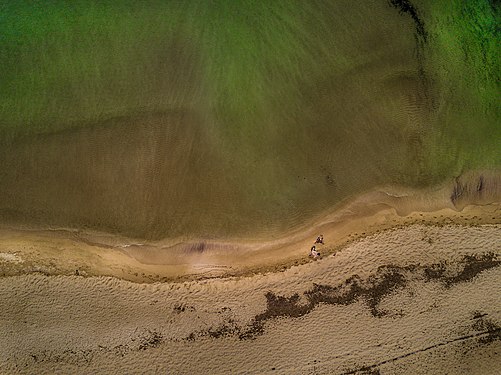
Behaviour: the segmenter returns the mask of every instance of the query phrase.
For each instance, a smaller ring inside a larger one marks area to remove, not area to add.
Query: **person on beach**
[[[323,239],[323,235],[319,235],[321,236],[318,236],[315,242],[315,244],[324,244]]]
[[[319,257],[320,255],[320,254],[317,250],[316,252],[316,247],[314,244],[310,250],[310,256],[314,258],[315,259]]]

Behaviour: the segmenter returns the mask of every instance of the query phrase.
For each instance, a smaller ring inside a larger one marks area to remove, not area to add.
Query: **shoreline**
[[[459,225],[466,226],[480,226],[486,224],[501,225],[501,203],[493,200],[482,202],[470,198],[470,202],[462,202],[460,210],[456,208],[451,198],[451,190],[457,186],[449,183],[433,190],[412,191],[408,189],[382,188],[362,195],[320,216],[315,220],[301,228],[296,228],[278,238],[266,239],[219,241],[198,240],[194,241],[169,240],[153,241],[135,240],[103,233],[61,229],[43,230],[36,229],[0,227],[0,277],[37,273],[53,276],[59,275],[98,276],[109,276],[137,283],[176,282],[231,277],[238,277],[282,271],[311,262],[308,252],[318,234],[324,234],[325,244],[318,247],[323,257],[334,255],[353,243],[373,234],[419,224],[429,226]]]

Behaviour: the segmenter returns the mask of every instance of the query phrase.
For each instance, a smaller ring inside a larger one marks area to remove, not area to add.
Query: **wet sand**
[[[147,282],[183,281],[216,277],[245,276],[260,273],[282,271],[292,266],[309,263],[309,250],[318,234],[324,234],[325,245],[317,246],[322,255],[336,254],[352,242],[378,232],[417,223],[429,226],[442,226],[450,224],[469,225],[498,224],[501,217],[501,205],[497,203],[500,176],[484,180],[484,190],[479,193],[476,188],[469,192],[467,182],[452,181],[434,189],[415,190],[406,188],[384,187],[362,195],[314,218],[305,224],[283,233],[265,237],[210,239],[172,238],[156,241],[129,238],[98,232],[60,228],[0,227],[0,252],[14,255],[20,259],[15,262],[3,262],[0,276],[11,276],[36,272],[48,275],[111,276],[134,282]],[[459,183],[463,188],[462,199],[453,199]],[[466,178],[466,181],[474,181],[477,185],[477,179]]]

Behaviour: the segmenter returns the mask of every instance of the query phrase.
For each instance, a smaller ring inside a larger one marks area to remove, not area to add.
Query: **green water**
[[[272,234],[299,224],[346,198],[382,184],[429,186],[473,168],[501,167],[501,135],[499,98],[500,58],[500,8],[494,1],[411,1],[413,12],[385,0],[365,2],[340,1],[68,1],[0,1],[0,219],[9,221],[94,228],[147,237],[189,236],[216,237],[262,233]]]

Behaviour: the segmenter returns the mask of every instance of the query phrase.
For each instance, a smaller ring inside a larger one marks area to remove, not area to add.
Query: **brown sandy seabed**
[[[465,194],[455,185],[430,191],[422,192],[382,189],[364,195],[309,224],[308,229],[295,230],[277,239],[220,242],[200,241],[160,241],[145,243],[91,232],[2,228],[0,234],[0,322],[0,373],[129,373],[222,374],[226,373],[339,374],[498,374],[501,370],[501,203]],[[327,243],[320,249],[323,259],[313,262],[307,255],[315,237],[322,232]]]

